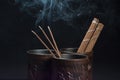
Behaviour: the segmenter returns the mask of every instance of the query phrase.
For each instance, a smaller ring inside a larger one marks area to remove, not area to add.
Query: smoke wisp
[[[93,0],[15,0],[16,4],[20,6],[20,10],[25,12],[29,14],[30,15],[31,15],[36,18],[36,24],[40,23],[43,20],[45,20],[49,22],[54,22],[60,20],[67,21],[65,22],[72,23],[70,22],[74,20],[74,19],[79,17],[83,15],[89,15],[94,13],[96,9],[96,5],[95,7]]]

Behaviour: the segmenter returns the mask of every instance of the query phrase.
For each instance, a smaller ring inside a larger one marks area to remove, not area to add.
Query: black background
[[[27,58],[26,51],[32,49],[40,48],[44,48],[40,42],[37,39],[31,32],[31,28],[32,29],[36,30],[37,29],[34,24],[35,24],[35,20],[34,18],[19,10],[18,6],[14,5],[14,0],[13,2],[9,0],[0,0],[0,80],[3,79],[27,79]],[[120,28],[119,24],[120,20],[119,21],[120,16],[119,9],[120,11],[119,5],[119,1],[117,0],[111,0],[109,3],[103,4],[109,6],[109,8],[105,8],[105,11],[108,11],[107,14],[97,15],[94,17],[98,17],[102,23],[104,23],[105,26],[94,48],[94,61],[93,65],[94,69],[93,72],[94,80],[120,80],[120,62],[119,64],[120,57],[119,59],[120,53],[119,51],[120,47]],[[93,18],[93,16],[92,16],[87,24],[83,22],[87,20],[83,18],[85,17],[81,17],[80,21],[81,21],[88,27],[84,27],[82,31],[78,30],[80,28],[78,27],[74,27],[76,28],[70,27],[66,27],[61,21],[59,22],[54,23],[51,27],[53,31],[56,40],[58,44],[59,48],[70,47],[78,47],[85,33],[89,26],[90,22]],[[98,3],[97,3],[99,7],[98,11],[101,11],[102,4],[98,4],[100,3],[99,2],[105,3],[103,2],[108,0],[100,0],[102,1],[97,1]],[[46,26],[42,28],[46,29]]]

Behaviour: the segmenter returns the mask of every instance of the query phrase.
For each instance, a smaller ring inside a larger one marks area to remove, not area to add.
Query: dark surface
[[[30,49],[43,48],[45,48],[43,46],[31,32],[31,28],[37,31],[35,25],[35,19],[29,15],[19,10],[18,6],[13,4],[14,0],[0,0],[0,80],[8,79],[17,80],[17,79],[22,80],[27,79],[27,58],[26,51]],[[120,54],[119,49],[120,51],[120,28],[119,24],[120,20],[119,21],[120,16],[119,13],[120,15],[119,1],[117,0],[109,0],[111,1],[106,0],[96,0],[99,7],[97,11],[99,12],[106,11],[106,14],[98,14],[95,16],[99,17],[100,21],[104,23],[105,26],[95,46],[94,51],[94,61],[93,66],[94,70],[93,73],[94,80],[120,80],[120,63],[119,65],[120,57],[119,59]],[[75,27],[64,26],[61,21],[59,22],[54,23],[51,27],[54,33],[55,38],[58,44],[59,48],[68,47],[78,47],[85,33],[89,26],[90,22],[93,18],[94,17],[90,17],[90,19],[88,23],[83,23],[85,24],[79,23],[83,25],[87,24],[85,25],[88,27],[85,27],[79,28],[79,26]],[[86,22],[86,18],[85,20],[83,16],[82,18],[81,16],[80,21]],[[106,1],[110,2],[106,4]],[[98,3],[101,2],[102,4]],[[43,28],[46,29],[46,27]],[[104,7],[103,5],[104,2]]]

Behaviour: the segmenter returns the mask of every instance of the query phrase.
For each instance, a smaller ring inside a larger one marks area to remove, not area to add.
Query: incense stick
[[[54,57],[56,57],[54,54],[45,43],[41,38],[42,37],[38,36],[38,34],[34,31],[32,29],[32,32],[39,40],[49,51],[53,56]]]
[[[77,51],[79,53],[84,53],[87,46],[90,40],[90,39],[92,36],[98,24],[99,20],[96,18],[94,18],[85,36],[82,42],[81,43],[81,44]]]
[[[57,51],[54,46],[52,42],[50,40],[48,36],[44,30],[43,30],[41,26],[39,26],[40,29],[48,41],[55,51],[57,54]]]
[[[53,34],[49,26],[48,25],[48,29],[52,39],[55,47],[57,51],[58,56],[61,57],[61,54],[58,48],[55,40],[53,36]]]
[[[93,35],[90,41],[89,42],[89,43],[85,51],[86,52],[91,52],[99,36],[104,26],[102,23],[99,23],[97,28],[96,29],[96,30]]]

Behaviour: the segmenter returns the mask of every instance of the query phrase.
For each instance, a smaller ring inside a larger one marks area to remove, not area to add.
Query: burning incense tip
[[[98,24],[98,19],[97,18],[93,18],[95,19],[91,22],[97,24]]]
[[[34,34],[36,34],[36,32],[32,30],[30,31]]]
[[[43,30],[41,26],[37,26],[42,30]]]
[[[49,26],[48,25],[48,29],[51,30]]]

